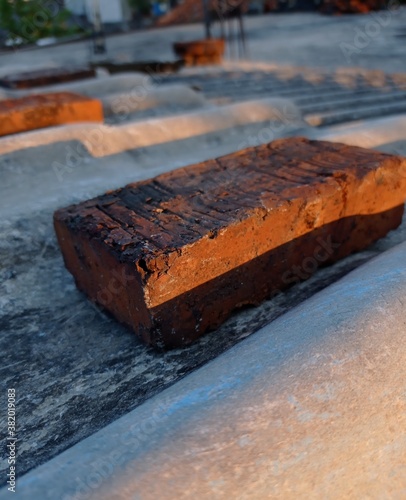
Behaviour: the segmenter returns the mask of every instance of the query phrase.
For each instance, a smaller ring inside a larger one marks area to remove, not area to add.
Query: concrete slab
[[[24,477],[18,483],[18,498],[22,500],[71,499],[111,499],[236,498],[275,498],[292,499],[310,497],[315,499],[364,498],[404,498],[406,494],[404,459],[406,448],[406,336],[406,242],[373,260],[326,289],[128,414]],[[8,490],[2,489],[0,499],[8,498]]]

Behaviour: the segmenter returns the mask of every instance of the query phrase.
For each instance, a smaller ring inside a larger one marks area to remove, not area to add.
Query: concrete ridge
[[[302,116],[297,107],[289,99],[267,98],[236,103],[219,107],[200,108],[196,111],[189,112],[173,116],[149,119],[122,125],[110,126],[103,124],[91,124],[69,125],[10,136],[0,139],[0,155],[23,149],[50,144],[58,141],[79,140],[87,147],[93,156],[99,157],[113,154],[127,150],[189,138],[195,136],[251,123],[271,121],[280,122],[285,130],[290,126],[303,126]]]

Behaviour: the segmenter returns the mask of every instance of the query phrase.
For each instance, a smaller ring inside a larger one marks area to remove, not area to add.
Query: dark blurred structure
[[[208,0],[205,2],[202,0],[186,0],[179,4],[157,20],[156,25],[161,26],[167,26],[186,23],[201,22],[205,21],[205,12],[204,5],[206,4],[211,20],[219,20],[218,12],[223,12],[223,18],[234,16],[237,9],[240,9],[242,14],[259,14],[271,12],[310,11],[320,11],[327,14],[346,13],[363,13],[384,8],[386,4],[384,0]]]
[[[299,11],[312,11],[317,10],[322,2],[319,0],[264,0],[264,12],[276,12]]]
[[[245,13],[249,10],[250,0],[186,0],[157,20],[156,25],[161,26],[166,26],[205,21],[205,11],[207,10],[211,21],[217,20],[221,18],[234,16],[237,11],[241,13]]]
[[[386,3],[384,0],[325,0],[321,3],[320,10],[324,13],[341,13],[345,14],[350,13],[365,13],[376,10],[379,10],[385,7]]]
[[[268,12],[306,11],[312,11],[319,10],[324,13],[334,14],[337,13],[364,13],[384,8],[386,4],[385,0],[264,0],[263,5],[263,11]]]

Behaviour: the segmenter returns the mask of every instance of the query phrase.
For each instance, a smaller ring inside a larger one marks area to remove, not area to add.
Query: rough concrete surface
[[[406,242],[358,269],[313,297],[117,421],[21,479],[19,486],[19,498],[28,500],[67,499],[128,500],[214,498],[260,499],[265,498],[296,499],[388,498],[401,499],[406,497],[406,479],[404,457],[406,442],[406,351],[405,346]],[[8,491],[2,490],[0,498],[7,498]]]
[[[160,173],[295,133],[369,147],[406,155],[405,115],[380,120],[381,107],[371,110],[371,98],[383,103],[389,114],[405,112],[404,74],[405,46],[403,42],[406,9],[402,8],[386,20],[348,59],[341,43],[355,44],[358,33],[377,21],[375,15],[327,17],[313,14],[275,15],[246,19],[251,62],[227,62],[220,70],[226,73],[211,84],[213,68],[185,71],[175,77],[150,78],[126,75],[120,80],[97,78],[101,97],[116,92],[133,95],[146,88],[177,83],[191,86],[213,105],[273,96],[293,99],[300,114],[300,123],[286,124],[279,114],[271,120],[259,101],[250,119],[247,106],[220,119],[221,127],[211,125],[213,108],[192,119],[173,116],[166,122],[144,119],[180,111],[178,107],[165,110],[160,106],[128,114],[127,128],[118,126],[110,138],[93,125],[55,128],[46,134],[28,133],[14,138],[0,156],[0,198],[2,219],[0,223],[0,341],[3,355],[0,403],[4,406],[5,387],[16,386],[19,424],[19,477],[131,410],[312,295],[373,256],[406,240],[406,223],[373,246],[333,266],[319,270],[315,276],[260,306],[237,313],[222,327],[185,350],[158,355],[141,345],[132,334],[95,308],[76,289],[57,248],[51,222],[52,212],[57,208]],[[143,58],[151,60],[172,60],[171,42],[199,38],[204,34],[201,24],[163,30],[150,30],[107,38],[108,56],[122,62]],[[1,72],[9,73],[11,65],[20,69],[87,63],[91,57],[90,41],[40,49],[30,49],[0,54]],[[368,120],[337,127],[325,127],[316,131],[303,125],[302,116],[353,107],[356,112],[351,119]],[[279,457],[271,457],[273,472],[291,471],[300,458],[318,449],[304,439],[299,446]],[[373,409],[364,399],[360,405],[371,410],[353,436],[366,439],[370,417],[378,407],[393,408],[382,398]],[[394,373],[373,356],[365,366],[365,374]],[[354,470],[377,484],[377,468],[364,469],[358,464]],[[381,436],[387,436],[387,448],[375,447],[385,460],[392,447],[388,425]],[[319,343],[318,358],[328,357],[330,343]],[[303,344],[292,342],[292,355],[301,356]],[[362,463],[377,463],[370,448]],[[250,477],[263,470],[256,464],[248,470]],[[301,419],[308,417],[292,399]],[[396,356],[403,354],[400,336],[398,341]],[[349,452],[354,449],[351,441],[343,441]],[[397,482],[399,468],[390,472]],[[375,70],[366,73],[353,66]],[[9,95],[0,88],[0,99]],[[244,366],[237,358],[233,367]],[[119,114],[112,123],[121,124]],[[233,426],[231,417],[223,425]],[[354,398],[354,415],[359,410]],[[341,427],[329,427],[340,434]],[[334,472],[327,480],[334,484]],[[390,389],[391,380],[382,380]],[[99,77],[107,76],[105,71],[99,71]],[[382,283],[393,283],[382,276]]]
[[[257,307],[241,311],[216,331],[208,335],[189,348],[160,355],[141,345],[134,335],[95,308],[77,290],[69,273],[65,270],[52,227],[52,213],[56,208],[92,197],[130,182],[149,178],[165,171],[235,151],[250,137],[260,143],[264,128],[283,135],[292,131],[272,122],[259,122],[168,143],[139,148],[99,158],[92,157],[78,142],[72,141],[18,151],[0,157],[2,176],[0,197],[2,213],[0,251],[1,273],[0,303],[2,334],[0,339],[2,352],[6,353],[1,369],[2,387],[14,385],[18,388],[19,424],[21,439],[19,450],[19,475],[38,465],[109,423],[269,322],[363,262],[398,243],[406,240],[405,224],[372,247],[333,266],[320,270],[315,276]],[[389,127],[386,119],[382,128]]]

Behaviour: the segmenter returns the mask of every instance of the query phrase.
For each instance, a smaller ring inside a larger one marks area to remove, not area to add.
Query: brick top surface
[[[37,95],[32,95],[19,98],[7,99],[0,102],[0,113],[5,113],[30,107],[37,107],[51,105],[56,105],[60,103],[67,104],[71,102],[87,101],[92,100],[92,98],[71,92],[55,92],[57,93],[52,93]]]
[[[345,145],[297,138],[276,140],[270,144],[248,149],[213,160],[176,170],[145,181],[131,184],[88,201],[59,210],[56,214],[71,230],[83,232],[102,241],[113,250],[119,260],[131,262],[149,258],[190,245],[204,237],[214,237],[223,228],[243,220],[259,209],[269,211],[283,203],[289,203],[296,199],[310,199],[318,196],[321,184],[338,183],[342,189],[344,198],[346,180],[360,178],[388,162],[401,164],[403,159],[382,153]],[[369,206],[369,214],[375,209]],[[376,211],[386,208],[377,206]]]
[[[22,72],[0,77],[0,85],[10,88],[19,88],[21,89],[34,87],[42,85],[47,85],[72,81],[84,78],[94,77],[96,73],[95,69],[90,67],[85,66],[83,67],[79,67],[63,68],[65,67],[42,69]]]

